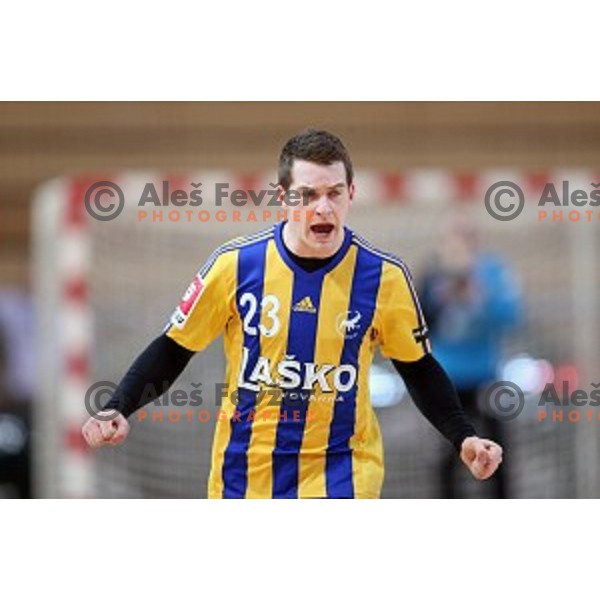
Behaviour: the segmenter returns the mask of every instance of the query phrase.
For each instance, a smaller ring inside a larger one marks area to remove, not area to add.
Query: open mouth
[[[310,226],[311,231],[316,234],[322,236],[326,236],[333,232],[334,228],[334,224],[324,223],[320,223],[318,224],[314,224]]]

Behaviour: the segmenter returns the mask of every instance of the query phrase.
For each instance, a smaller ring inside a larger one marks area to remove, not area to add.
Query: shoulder
[[[479,278],[483,283],[491,288],[501,291],[505,294],[520,295],[521,286],[517,272],[513,268],[509,261],[499,255],[489,253],[481,256],[477,264],[477,270]]]
[[[510,276],[511,270],[509,262],[500,255],[489,252],[481,254],[477,261],[477,267],[481,274],[488,277],[496,279]]]
[[[237,237],[227,242],[218,248],[228,250],[235,250],[240,248],[264,243],[273,238],[275,233],[276,226],[271,226],[269,227],[254,233]]]
[[[370,241],[353,231],[352,232],[352,239],[357,248],[366,253],[375,260],[380,262],[383,272],[389,277],[396,277],[400,276],[408,280],[411,280],[411,273],[409,268],[405,261],[400,257],[392,253],[382,249],[376,246]]]
[[[211,269],[216,266],[220,268],[232,264],[239,250],[260,244],[264,244],[274,237],[275,228],[272,226],[268,228],[255,233],[234,238],[217,247],[208,259],[200,271],[201,276],[205,276]]]

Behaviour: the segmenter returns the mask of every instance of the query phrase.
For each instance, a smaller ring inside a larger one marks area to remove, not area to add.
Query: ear
[[[279,183],[276,188],[277,197],[276,201],[280,206],[284,203],[286,191],[285,190]]]
[[[354,199],[354,198],[356,191],[356,187],[354,182],[352,182],[349,187],[349,197],[350,205]]]

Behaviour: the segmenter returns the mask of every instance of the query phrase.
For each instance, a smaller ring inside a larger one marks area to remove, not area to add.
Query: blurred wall
[[[422,166],[472,169],[491,166],[544,167],[595,167],[600,164],[600,103],[587,103],[295,103],[2,103],[0,109],[0,284],[26,285],[28,276],[30,200],[34,186],[45,180],[64,173],[133,168],[194,168],[215,167],[248,170],[273,167],[282,143],[294,132],[312,125],[330,128],[345,139],[357,166],[389,169]]]

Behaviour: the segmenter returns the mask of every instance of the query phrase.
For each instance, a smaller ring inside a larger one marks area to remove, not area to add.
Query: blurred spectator
[[[482,249],[475,223],[465,217],[454,217],[448,224],[440,239],[440,243],[424,273],[420,294],[422,305],[430,330],[434,354],[453,380],[464,408],[473,420],[480,436],[489,438],[505,446],[504,424],[485,408],[478,405],[478,398],[483,388],[494,381],[501,356],[502,342],[506,335],[519,321],[522,308],[518,286],[508,267],[500,256]],[[456,476],[460,466],[454,451],[447,451],[438,466],[442,497],[458,498]],[[493,497],[507,498],[507,472],[511,454],[505,449],[505,459],[503,465],[490,481]]]
[[[30,415],[31,403],[17,397],[10,389],[7,374],[9,352],[8,339],[2,329],[0,329],[0,497],[31,498],[31,455],[30,432]]]
[[[35,326],[32,296],[28,291],[17,289],[1,289],[0,294],[0,327],[6,340],[6,346],[9,351],[6,357],[6,387],[11,396],[17,399],[29,402],[34,396],[35,367],[34,330]]]

